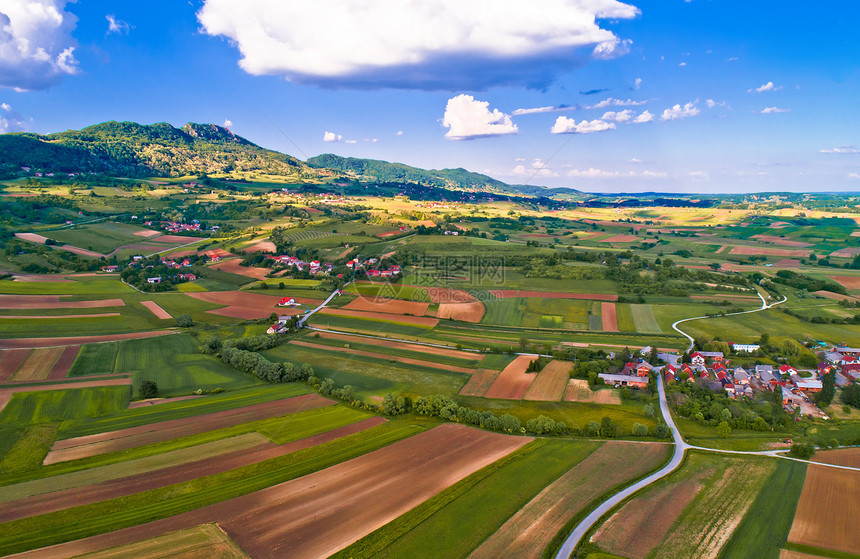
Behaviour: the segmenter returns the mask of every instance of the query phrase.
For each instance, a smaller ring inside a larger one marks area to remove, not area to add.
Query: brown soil
[[[789,259],[782,259],[774,263],[774,266],[778,268],[793,268],[802,266],[800,260],[787,258]]]
[[[830,255],[831,257],[852,258],[860,253],[860,248],[856,247],[847,247],[834,251]]]
[[[215,521],[251,556],[260,559],[289,557],[293,559],[326,557],[349,545],[391,521],[455,483],[523,446],[534,439],[491,433],[459,425],[446,424],[329,468],[256,492],[175,516],[129,528],[25,553],[20,557],[59,558],[100,550]]]
[[[157,237],[149,239],[152,242],[160,243],[165,244],[174,244],[178,245],[191,243],[197,241],[201,241],[204,239],[201,237],[197,237],[173,235],[162,235]]]
[[[232,470],[326,443],[385,423],[385,418],[375,416],[348,425],[281,445],[269,442],[255,446],[188,463],[179,464],[104,482],[28,497],[5,503],[0,514],[0,523],[61,510],[66,508],[104,501]]]
[[[601,303],[601,311],[602,327],[604,331],[618,332],[619,330],[617,318],[617,310],[614,303],[605,303]]]
[[[849,290],[855,290],[860,289],[860,276],[848,276],[830,275],[829,278],[835,281],[843,286]]]
[[[537,356],[527,355],[521,355],[516,358],[506,367],[502,371],[490,388],[486,392],[485,397],[491,398],[510,399],[519,400],[523,398],[531,384],[537,375],[534,373],[526,373],[527,369],[530,363],[538,358]]]
[[[811,251],[808,250],[795,250],[768,248],[762,248],[746,246],[734,246],[729,254],[738,255],[762,255],[788,257],[807,257]]]
[[[563,400],[567,401],[590,402],[600,404],[608,404],[621,405],[620,395],[617,390],[604,389],[593,391],[586,380],[582,379],[569,379],[568,383],[565,390]]]
[[[268,252],[272,253],[276,252],[276,247],[274,243],[270,241],[259,241],[244,248],[243,251],[247,253],[250,252]]]
[[[569,374],[573,364],[568,361],[553,360],[544,367],[539,373],[527,391],[524,397],[525,400],[550,401],[560,401],[565,391],[569,378]]]
[[[375,236],[379,238],[385,238],[393,236],[401,233],[402,232],[398,230],[395,230],[391,231],[385,232],[375,235]]]
[[[765,242],[775,244],[792,247],[806,248],[814,245],[809,243],[798,241],[783,238],[773,235],[765,235],[761,234],[752,236],[751,238]]]
[[[538,298],[560,298],[589,300],[608,301],[618,301],[618,295],[614,294],[594,294],[576,293],[554,292],[536,291],[514,290],[491,290],[490,293],[497,298],[529,297]]]
[[[598,530],[591,540],[609,553],[620,554],[631,559],[645,559],[649,552],[662,541],[675,521],[686,507],[696,496],[702,487],[701,479],[703,475],[683,479],[677,483],[663,486],[644,495],[639,496],[625,505],[602,526]]]
[[[107,255],[100,253],[66,244],[65,245],[57,246],[58,249],[73,253],[79,255],[97,258],[101,258]]]
[[[47,315],[0,315],[0,318],[5,319],[33,320],[46,319],[53,320],[75,318],[96,318],[120,316],[122,315],[119,313],[114,312],[112,313],[82,314]]]
[[[31,242],[36,243],[43,244],[47,241],[47,237],[33,233],[15,233],[15,237]]]
[[[159,319],[168,319],[173,318],[171,315],[156,303],[153,301],[141,301],[141,305],[142,305],[149,310]]]
[[[8,350],[0,351],[0,382],[5,382],[13,375],[27,358],[32,351],[28,349],[18,349],[16,350]]]
[[[856,520],[860,514],[860,471],[842,470],[821,466],[809,465],[788,541],[795,543],[831,550],[855,554],[860,547],[860,531],[856,527]]]
[[[282,297],[239,291],[229,291],[225,292],[202,292],[186,293],[187,296],[215,304],[225,305],[224,308],[208,311],[208,313],[244,319],[266,318],[274,312],[278,314],[298,314],[305,311],[298,309],[291,309],[276,307]]]
[[[47,379],[55,363],[66,348],[60,347],[55,348],[41,349],[33,350],[9,380],[16,382],[22,382],[39,381]]]
[[[316,394],[308,394],[287,399],[257,404],[237,409],[211,413],[193,417],[161,422],[115,431],[56,441],[43,462],[44,465],[148,445],[238,424],[317,408],[333,404],[333,402]]]
[[[159,331],[153,331],[117,334],[65,337],[41,338],[18,338],[0,339],[0,349],[9,349],[32,348],[77,345],[102,342],[155,337],[177,333],[175,331],[165,330]]]
[[[325,314],[358,318],[376,319],[411,324],[434,327],[438,324],[438,319],[430,317],[402,315],[377,312],[351,311],[342,309],[322,308],[319,312]]]
[[[460,395],[469,396],[474,396],[483,397],[499,375],[499,371],[488,369],[479,369],[473,374],[459,392]]]
[[[514,515],[470,555],[470,559],[507,557],[538,558],[551,541],[570,519],[597,497],[614,486],[637,477],[658,466],[668,453],[668,445],[624,442],[607,442],[542,491]]]
[[[726,249],[731,245],[721,245],[717,250],[715,253],[716,254],[722,253],[722,252]]]
[[[597,241],[603,243],[627,243],[640,241],[645,240],[635,235],[623,234],[618,234],[602,240]]]
[[[151,237],[159,236],[161,234],[159,231],[149,230],[141,230],[143,231],[138,231],[134,233],[134,235],[148,238]]]
[[[860,448],[849,448],[829,450],[817,452],[811,460],[815,462],[839,465],[860,468]]]
[[[376,312],[398,314],[408,314],[418,316],[424,315],[429,307],[429,303],[413,301],[408,301],[396,299],[371,299],[360,296],[341,308],[349,310]]]
[[[479,301],[465,303],[441,303],[436,314],[439,319],[450,319],[473,323],[479,323],[483,317],[485,310],[484,305]]]
[[[435,355],[482,361],[486,355],[474,353],[453,349],[449,349],[412,344],[395,340],[385,340],[374,338],[369,338],[358,336],[320,332],[319,337],[327,339],[335,339],[353,343],[359,343],[406,350]]]
[[[79,557],[79,559],[166,559],[171,558],[194,559],[250,559],[216,524],[207,524],[190,528],[155,538],[146,539]]]
[[[227,260],[223,260],[209,266],[214,269],[259,280],[263,280],[272,271],[268,268],[256,267],[250,267],[240,266],[240,259],[231,259]]]
[[[382,359],[389,361],[455,372],[470,374],[474,373],[475,369],[444,364],[422,360],[396,356],[388,354],[365,351],[348,348],[316,344],[298,340],[292,340],[289,344],[325,351],[331,351]]]
[[[53,380],[62,379],[66,377],[80,350],[80,346],[76,345],[71,346],[67,346],[63,349],[63,353],[59,357],[51,370],[47,378]]]
[[[75,309],[113,307],[125,306],[124,300],[120,298],[101,300],[75,301],[60,301],[58,296],[54,295],[36,296],[4,295],[6,296],[0,296],[0,309],[61,309],[71,308]]]
[[[848,295],[844,295],[824,290],[820,290],[813,293],[815,294],[824,297],[837,300],[843,300],[856,301],[857,299],[856,297]]]

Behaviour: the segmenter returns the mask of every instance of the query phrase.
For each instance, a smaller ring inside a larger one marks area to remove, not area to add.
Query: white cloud
[[[860,179],[860,173],[849,173],[848,176],[848,178],[856,179]]]
[[[682,106],[677,104],[670,108],[664,110],[661,116],[661,120],[673,120],[695,116],[699,114],[700,110],[695,106],[694,102],[689,102]]]
[[[403,136],[404,134],[405,133],[401,130],[400,130],[395,133],[396,136]]]
[[[293,0],[286,2],[275,0],[206,0],[197,15],[205,34],[227,37],[241,52],[240,67],[252,75],[284,75],[288,80],[334,87],[343,86],[363,88],[392,87],[412,89],[485,89],[492,85],[526,85],[537,87],[548,85],[558,73],[584,63],[588,57],[605,58],[621,55],[630,44],[598,24],[601,19],[632,19],[640,13],[637,7],[614,0],[545,0],[538,9],[526,2],[507,2],[503,8],[494,0],[403,0],[395,2],[368,2],[364,0]]]
[[[452,140],[459,140],[513,134],[517,132],[517,127],[511,120],[510,116],[496,109],[489,111],[489,102],[479,101],[468,95],[462,94],[449,99],[447,103],[442,125],[450,130],[444,136]]]
[[[648,101],[634,101],[630,99],[625,100],[617,99],[611,97],[592,105],[585,108],[592,109],[601,109],[606,108],[612,106],[637,106],[644,105]]]
[[[645,110],[632,121],[634,123],[645,123],[650,122],[655,119],[654,115],[647,110]]]
[[[229,119],[225,119],[224,124],[223,122],[223,127],[226,128],[233,126],[233,122]]]
[[[712,99],[707,99],[706,102],[708,108],[722,107],[726,107],[727,106],[727,102],[726,101],[718,102]]]
[[[129,32],[130,28],[129,24],[125,21],[116,19],[115,15],[111,14],[106,15],[106,19],[109,25],[108,30],[108,34],[112,33],[119,34],[126,34]]]
[[[558,177],[558,173],[547,168],[541,159],[535,159],[531,165],[531,169],[527,168],[522,164],[515,166],[511,172],[512,175],[519,177],[527,177],[531,178],[536,177],[551,178]]]
[[[570,133],[575,134],[584,134],[598,132],[617,128],[614,123],[596,119],[591,121],[585,120],[578,122],[575,119],[559,116],[551,129],[551,133],[556,134]]]
[[[344,140],[344,143],[349,144],[356,144],[357,142],[357,140]]]
[[[756,88],[752,88],[747,90],[748,93],[759,93],[771,91],[776,91],[782,89],[782,86],[776,86],[772,81],[768,81],[768,82]]]
[[[607,121],[611,121],[621,123],[629,121],[633,116],[633,110],[627,109],[619,112],[611,111],[605,112],[601,118],[601,120]]]
[[[593,168],[584,170],[573,169],[567,172],[567,176],[573,178],[602,179],[625,179],[638,178],[659,179],[668,178],[667,174],[663,172],[647,171],[638,172],[632,171],[625,172],[615,171],[610,171]]]
[[[15,132],[25,131],[26,122],[23,116],[17,112],[8,104],[4,102],[5,103],[0,103],[0,133]]]
[[[329,131],[325,131],[323,139],[324,142],[343,142],[343,136]]]
[[[686,67],[687,65],[687,63],[686,62],[682,62],[678,65],[681,67]]]
[[[568,111],[576,109],[576,107],[565,105],[560,105],[558,106],[548,106],[532,108],[523,108],[515,109],[511,114],[512,116],[516,116],[533,114]]]
[[[641,79],[643,78],[636,78],[634,82],[633,90],[638,90],[641,86],[643,80]]]
[[[859,149],[852,145],[844,145],[839,147],[830,149],[823,149],[819,150],[819,153],[826,154],[856,154],[860,153],[860,149]]]
[[[709,174],[703,171],[694,171],[687,174],[694,180],[701,181],[706,181],[710,179]]]
[[[785,113],[791,111],[791,109],[781,108],[774,106],[770,107],[766,107],[759,112],[762,114]]]
[[[640,164],[644,161],[638,158],[631,158],[629,162],[635,164]]]
[[[8,87],[20,90],[44,89],[56,84],[66,75],[78,73],[77,62],[74,56],[74,41],[71,36],[77,18],[64,10],[67,0],[0,0],[0,87]]]

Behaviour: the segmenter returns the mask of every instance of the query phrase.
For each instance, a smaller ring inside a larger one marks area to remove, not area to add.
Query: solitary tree
[[[140,395],[142,399],[147,399],[154,398],[158,397],[159,393],[158,385],[155,381],[148,380],[141,382],[140,391]]]
[[[186,328],[193,326],[193,320],[190,314],[185,313],[178,316],[176,319],[177,326],[181,327]]]

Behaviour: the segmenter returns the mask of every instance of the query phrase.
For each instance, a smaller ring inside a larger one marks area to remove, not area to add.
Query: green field
[[[720,558],[759,559],[779,559],[780,551],[786,544],[805,479],[807,465],[792,461],[780,460],[741,522],[720,554]]]
[[[117,342],[110,342],[108,343],[86,344],[81,347],[80,351],[67,376],[72,377],[99,374],[108,374],[114,372],[118,346]]]
[[[74,227],[45,231],[43,235],[54,240],[81,248],[107,254],[122,245],[146,242],[148,238],[134,234],[134,233],[148,230],[143,228],[123,223],[109,222],[101,222]]]
[[[556,440],[538,440],[466,478],[383,527],[333,556],[338,559],[356,558],[415,557],[465,557],[547,485],[585,458],[598,447],[600,443]]]
[[[433,329],[429,326],[425,326],[385,320],[360,318],[345,316],[338,316],[320,313],[315,313],[307,323],[314,326],[327,329],[331,328],[346,331],[356,331],[376,335],[384,335],[389,334],[399,337],[421,337],[426,335]]]
[[[119,412],[127,407],[129,399],[129,388],[125,386],[107,387],[16,393],[0,414],[0,423],[5,427],[30,425],[49,422],[58,422],[73,419],[91,418]]]
[[[352,283],[344,290],[350,293],[354,293],[368,297],[397,298],[412,301],[429,302],[429,297],[425,288],[417,286],[409,285],[405,280],[401,283]]]
[[[651,305],[643,304],[632,304],[630,307],[636,331],[646,333],[661,333],[662,330],[656,319]]]
[[[134,289],[121,282],[117,276],[81,276],[73,278],[67,282],[20,282],[8,280],[0,280],[0,294],[35,295],[62,295],[66,294],[79,295],[91,295],[96,294],[100,295],[134,293]]]

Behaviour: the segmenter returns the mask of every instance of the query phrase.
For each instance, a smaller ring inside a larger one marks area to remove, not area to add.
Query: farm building
[[[646,387],[648,382],[647,378],[638,376],[603,373],[599,373],[599,378],[603,379],[606,384],[617,386],[628,386],[640,388]]]
[[[290,297],[284,297],[278,302],[278,306],[294,306],[296,303],[294,298]]]
[[[733,373],[734,384],[748,385],[750,377],[749,373],[741,367],[736,367]]]
[[[150,284],[160,284],[162,280],[163,279],[159,276],[160,277],[153,277],[147,278],[147,282]]]
[[[732,344],[732,349],[738,353],[742,352],[747,353],[752,353],[760,349],[760,345],[754,344]]]

